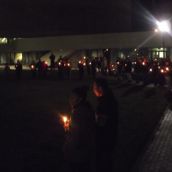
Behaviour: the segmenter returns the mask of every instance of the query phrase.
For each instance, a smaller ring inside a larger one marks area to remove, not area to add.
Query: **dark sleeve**
[[[109,113],[108,115],[108,109],[107,102],[105,101],[101,101],[98,105],[96,109],[95,115],[96,117],[96,121],[97,125],[101,126],[105,126],[106,125],[108,118]]]
[[[79,131],[80,133],[79,125],[79,121],[78,116],[79,118],[79,113],[78,111],[74,111],[72,115],[71,124],[71,126],[69,132],[66,136],[66,145],[70,145],[70,147],[77,147],[79,140]]]
[[[105,100],[101,102],[98,106],[96,110],[96,118],[97,124],[103,126],[109,123],[115,122],[116,124],[118,120],[118,104],[115,99],[108,99],[110,100]]]

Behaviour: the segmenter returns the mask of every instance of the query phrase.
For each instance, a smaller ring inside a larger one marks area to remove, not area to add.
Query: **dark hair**
[[[97,86],[102,88],[104,96],[106,96],[113,97],[113,93],[109,86],[109,85],[106,79],[104,78],[97,78],[94,80],[94,84],[95,82]]]
[[[89,89],[89,87],[87,86],[82,86],[80,87],[74,88],[71,93],[76,95],[81,98],[85,100],[87,97],[87,93]]]
[[[108,90],[109,88],[109,86],[107,80],[104,78],[96,78],[94,81],[99,88],[100,86],[103,90],[104,91]]]

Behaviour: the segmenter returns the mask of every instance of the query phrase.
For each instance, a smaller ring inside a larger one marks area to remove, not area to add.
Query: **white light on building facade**
[[[7,42],[7,38],[0,38],[0,44],[6,44]]]
[[[22,61],[23,58],[23,54],[21,53],[16,53],[15,58],[16,63],[18,61],[16,60]]]

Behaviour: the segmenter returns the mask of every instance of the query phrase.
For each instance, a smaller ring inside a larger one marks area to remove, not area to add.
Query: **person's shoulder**
[[[83,103],[78,107],[78,110],[86,112],[87,111],[92,111],[93,109],[93,108],[90,102],[87,101]]]

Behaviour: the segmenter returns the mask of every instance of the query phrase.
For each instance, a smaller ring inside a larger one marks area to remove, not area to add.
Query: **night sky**
[[[78,34],[102,33],[115,32],[131,31],[140,30],[144,30],[149,29],[149,24],[144,21],[144,12],[143,8],[147,9],[157,16],[159,12],[160,13],[164,11],[171,11],[172,5],[168,5],[172,2],[169,0],[125,0],[125,2],[118,1],[116,2],[123,5],[114,5],[114,0],[106,0],[102,1],[98,0],[34,0],[0,0],[0,29],[1,35],[5,35],[14,37],[21,36],[36,36]],[[136,5],[131,6],[130,1],[137,1]]]

